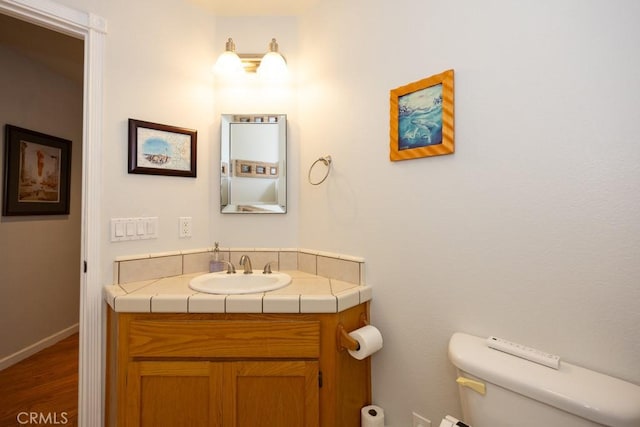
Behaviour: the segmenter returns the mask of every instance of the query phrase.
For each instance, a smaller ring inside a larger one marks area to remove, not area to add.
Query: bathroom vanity
[[[119,313],[108,310],[107,425],[128,426],[301,426],[359,426],[360,408],[370,403],[370,358],[359,361],[337,348],[336,329],[340,323],[347,329],[357,329],[369,309],[366,303],[336,314],[177,314]]]
[[[252,426],[349,427],[360,424],[360,409],[371,403],[370,358],[355,360],[340,344],[340,328],[349,331],[362,327],[369,317],[370,287],[334,280],[299,271],[289,271],[294,280],[288,287],[277,291],[243,295],[219,295],[201,294],[188,288],[188,284],[195,274],[104,287],[107,306],[107,355],[106,426]]]

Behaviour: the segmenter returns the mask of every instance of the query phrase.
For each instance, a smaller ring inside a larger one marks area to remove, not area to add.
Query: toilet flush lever
[[[458,377],[456,381],[461,386],[469,388],[477,392],[482,395],[486,395],[486,385],[483,383],[478,381],[463,377]]]

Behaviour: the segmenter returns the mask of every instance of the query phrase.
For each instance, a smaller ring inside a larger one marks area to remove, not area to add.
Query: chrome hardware
[[[239,264],[244,267],[244,274],[250,274],[254,271],[252,271],[252,267],[250,259],[247,255],[242,255],[240,259]]]
[[[226,274],[235,274],[236,272],[235,266],[230,262],[225,260],[220,260],[220,262],[222,262],[227,265],[227,270]]]
[[[274,263],[278,264],[277,263],[277,261],[271,261],[266,264],[265,265],[263,270],[263,274],[272,274],[272,270],[271,265]]]

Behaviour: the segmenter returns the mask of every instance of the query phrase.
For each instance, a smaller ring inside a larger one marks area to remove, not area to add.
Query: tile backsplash
[[[273,270],[297,270],[324,277],[361,285],[365,285],[364,274],[364,259],[356,257],[311,250],[307,249],[287,248],[220,248],[220,259],[232,262],[238,269],[240,257],[245,254],[249,256],[254,270],[261,270],[267,262],[273,262]],[[208,272],[209,266],[213,253],[211,249],[203,249],[117,257],[114,263],[114,284],[122,284],[202,272]]]

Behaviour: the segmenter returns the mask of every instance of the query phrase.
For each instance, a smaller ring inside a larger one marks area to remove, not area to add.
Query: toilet
[[[565,362],[560,360],[558,370],[488,347],[487,339],[462,333],[455,333],[449,341],[449,359],[457,369],[459,389],[463,415],[460,425],[475,427],[576,427],[602,426],[623,427],[640,427],[640,386]]]

